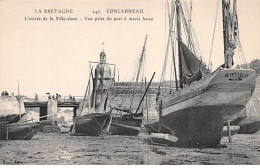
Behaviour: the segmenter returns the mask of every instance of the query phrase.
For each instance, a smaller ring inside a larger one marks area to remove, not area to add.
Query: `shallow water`
[[[78,136],[70,136],[69,134],[39,133],[30,140],[24,141],[0,141],[0,164],[38,164],[36,165],[57,164],[115,164],[119,165],[122,164],[126,165],[131,164],[147,164],[151,165],[164,164],[260,164],[260,134],[247,135],[239,134],[232,137],[233,143],[228,143],[228,137],[223,137],[220,144],[226,144],[228,148],[206,148],[202,149],[194,148],[183,148],[160,146],[154,146],[148,143],[148,134],[142,133],[137,136],[121,136],[107,135],[98,137]]]

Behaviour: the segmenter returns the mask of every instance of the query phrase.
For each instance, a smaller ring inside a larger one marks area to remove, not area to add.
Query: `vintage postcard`
[[[185,165],[260,165],[260,101],[260,45],[260,0],[254,0],[126,0],[15,0],[0,0],[0,165],[166,165],[170,164]]]

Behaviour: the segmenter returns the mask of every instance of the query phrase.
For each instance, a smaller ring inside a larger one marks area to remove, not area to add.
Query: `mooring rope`
[[[216,12],[215,21],[213,33],[213,36],[211,45],[210,56],[208,66],[208,70],[210,67],[209,68],[211,60],[212,51],[214,40],[216,26],[218,13],[219,5],[219,0],[217,2]]]
[[[33,135],[34,137],[34,133],[33,132],[37,127],[34,129],[33,130],[31,125],[30,124],[30,128]],[[25,139],[30,133],[27,134],[27,135],[22,138]]]
[[[151,124],[148,124],[151,128],[158,132],[158,130],[154,128]]]
[[[107,115],[101,127],[101,125],[100,125],[96,119],[95,119],[98,124],[99,124],[100,128],[98,132],[98,136],[99,135],[101,131],[104,126],[109,115]]]

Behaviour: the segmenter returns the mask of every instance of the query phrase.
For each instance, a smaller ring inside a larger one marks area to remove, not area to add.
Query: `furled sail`
[[[237,47],[239,42],[238,37],[238,24],[237,15],[236,0],[234,0],[233,5],[233,11],[231,10],[230,5],[230,0],[225,0],[224,7],[224,24],[225,30],[226,52],[225,50],[226,55],[225,62],[226,68],[231,68],[234,63],[233,62],[234,49]]]
[[[193,82],[193,81],[197,81],[206,76],[209,74],[209,70],[207,70],[205,65],[195,56],[185,44],[181,41],[179,41],[180,50],[182,65],[182,76],[181,81],[185,84],[189,84]]]

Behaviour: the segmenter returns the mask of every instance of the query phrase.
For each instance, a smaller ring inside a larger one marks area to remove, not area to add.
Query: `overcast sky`
[[[92,0],[80,1],[61,0],[57,1],[16,1],[14,2],[5,0],[0,2],[0,92],[5,91],[17,93],[17,79],[19,79],[21,93],[25,95],[32,96],[36,93],[43,96],[47,92],[54,94],[58,93],[64,96],[72,95],[77,96],[82,96],[85,90],[89,74],[89,66],[88,61],[99,61],[99,55],[102,49],[102,42],[104,42],[104,49],[107,55],[107,62],[116,64],[120,71],[120,80],[122,81],[131,75],[131,71],[135,61],[140,55],[146,34],[148,34],[146,53],[146,75],[149,79],[153,72],[156,72],[155,80],[159,82],[164,58],[168,27],[168,18],[165,17],[165,1],[151,0],[140,1],[134,0],[108,0],[96,1]],[[238,6],[238,16],[241,41],[247,61],[249,62],[260,57],[260,37],[259,33],[260,27],[260,0],[237,0]],[[203,50],[205,61],[208,63],[215,19],[217,0],[193,0],[192,21],[199,39],[200,45]],[[217,20],[217,24],[214,45],[212,56],[213,70],[223,63],[222,16],[220,3]],[[83,20],[73,21],[31,21],[25,20],[25,17],[51,17],[55,18],[57,16],[81,18]],[[83,17],[99,18],[112,18],[137,17],[141,18],[141,21],[85,21]],[[106,13],[107,9],[143,9],[143,14],[114,14]],[[73,9],[73,14],[35,13],[35,9]],[[142,21],[142,17],[153,18],[153,21]],[[101,10],[101,14],[94,14],[93,11]],[[239,59],[234,63],[239,64]]]

